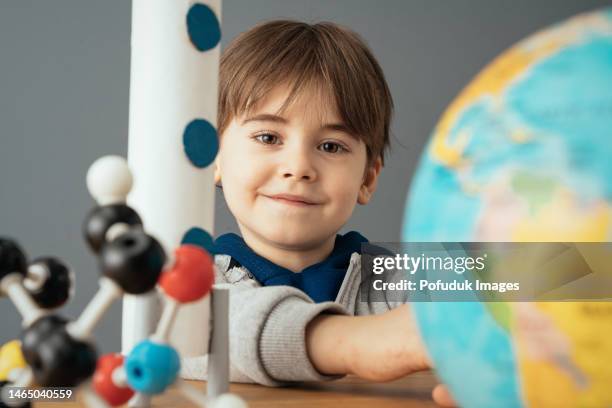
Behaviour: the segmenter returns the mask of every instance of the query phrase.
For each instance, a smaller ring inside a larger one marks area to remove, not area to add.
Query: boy
[[[342,236],[336,234],[350,217],[356,204],[368,204],[375,190],[389,140],[392,99],[381,69],[371,53],[357,35],[332,23],[309,24],[290,21],[274,21],[259,25],[235,38],[221,58],[218,119],[220,149],[215,165],[215,181],[221,186],[229,208],[238,223],[242,238],[234,234],[223,235],[216,240],[217,283],[231,284],[230,329],[231,379],[274,386],[293,381],[311,381],[331,379],[349,373],[373,380],[390,380],[430,366],[407,304],[390,311],[389,303],[360,301],[360,244],[368,241],[355,231]],[[184,361],[183,375],[188,378],[205,379],[206,358],[198,357]]]

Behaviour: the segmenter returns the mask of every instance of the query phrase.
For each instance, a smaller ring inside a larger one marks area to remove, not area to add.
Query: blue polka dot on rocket
[[[203,168],[211,164],[216,157],[219,145],[216,131],[213,125],[203,119],[195,119],[188,124],[184,131],[183,138],[184,151],[187,156],[193,165],[199,168]]]
[[[219,43],[221,36],[221,31],[219,22],[214,12],[206,5],[199,3],[195,3],[189,10],[187,14],[187,28],[190,40],[195,47],[200,51],[206,51],[212,49]]]

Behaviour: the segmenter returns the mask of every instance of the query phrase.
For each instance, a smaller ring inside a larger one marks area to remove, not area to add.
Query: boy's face
[[[280,85],[248,115],[234,118],[221,136],[220,149],[216,162],[215,180],[222,183],[225,198],[229,208],[236,219],[245,240],[254,240],[279,248],[299,250],[312,249],[330,240],[349,219],[357,202],[366,205],[375,189],[377,177],[381,166],[380,160],[366,169],[367,157],[365,143],[342,129],[342,123],[333,103],[312,90],[306,90],[282,113],[277,113],[288,95],[288,88]]]

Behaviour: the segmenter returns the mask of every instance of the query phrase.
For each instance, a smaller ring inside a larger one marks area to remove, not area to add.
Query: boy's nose
[[[290,154],[286,156],[280,169],[280,172],[283,178],[292,178],[301,181],[314,181],[317,177],[317,173],[311,160],[308,155],[301,152],[295,152],[294,154]]]

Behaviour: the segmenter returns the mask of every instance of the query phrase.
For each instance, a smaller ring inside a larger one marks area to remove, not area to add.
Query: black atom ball
[[[112,205],[99,206],[92,209],[85,219],[83,226],[83,234],[90,247],[94,253],[99,253],[103,246],[107,243],[106,238],[106,234],[111,227],[118,223],[123,223],[132,226],[142,226],[142,220],[136,211],[125,204],[110,204]]]
[[[73,338],[66,330],[66,320],[56,316],[46,316],[41,318],[24,331],[22,339],[22,350],[25,359],[31,367],[36,383],[44,387],[76,387],[92,376],[96,368],[97,352],[91,343]]]
[[[25,254],[19,245],[15,241],[5,237],[0,237],[0,280],[11,273],[18,272],[25,276],[27,269],[27,262]]]
[[[139,229],[134,229],[121,235],[107,245],[103,247],[100,258],[101,268],[104,275],[117,283],[126,293],[135,294],[146,293],[154,288],[162,271],[166,258],[163,248],[154,238]]]
[[[70,269],[59,259],[52,257],[42,257],[36,259],[29,265],[28,269],[30,272],[35,268],[40,268],[46,271],[46,277],[43,284],[36,290],[30,292],[35,302],[42,308],[49,309],[58,307],[62,305],[69,299],[73,283],[71,277]]]

